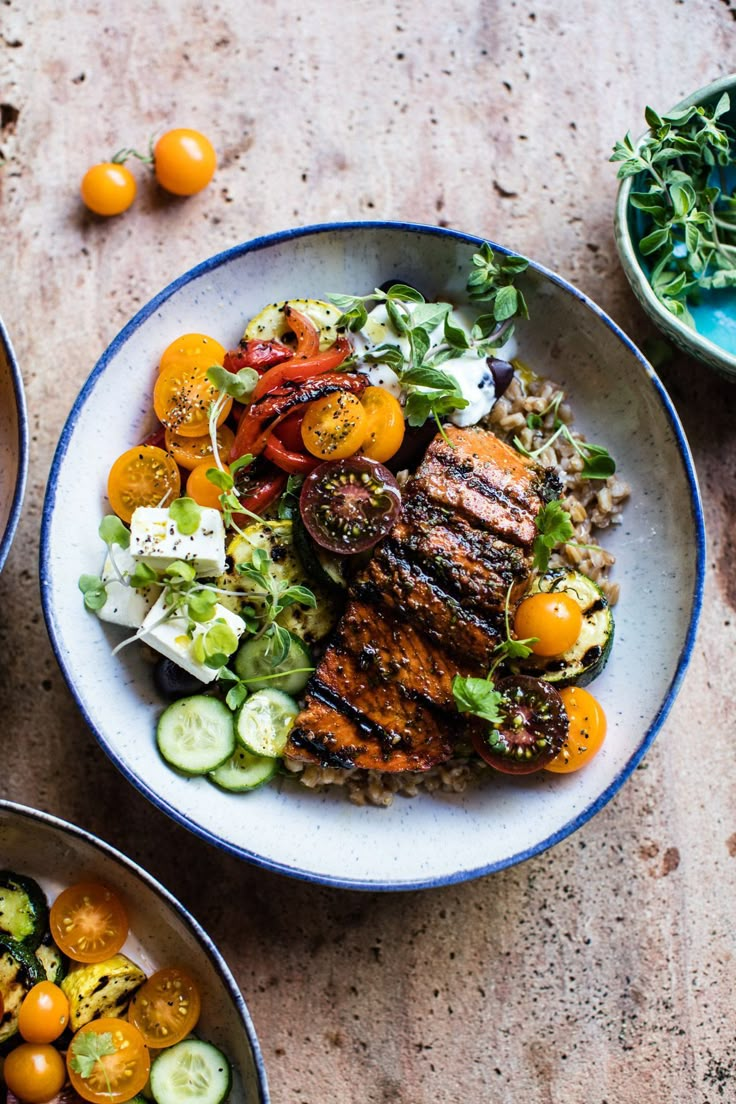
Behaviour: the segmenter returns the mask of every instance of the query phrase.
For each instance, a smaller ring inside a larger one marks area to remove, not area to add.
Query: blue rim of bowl
[[[205,951],[225,987],[244,1025],[251,1047],[260,1090],[260,1104],[271,1104],[265,1067],[254,1025],[242,994],[224,959],[209,936],[196,919],[162,884],[134,861],[111,845],[85,829],[40,810],[0,798],[0,812],[7,811],[25,818],[40,822],[58,831],[75,836],[101,852],[140,879],[172,908],[193,932]]]
[[[28,460],[28,425],[23,383],[17,360],[5,325],[0,319],[0,344],[4,347],[15,394],[18,425],[18,465],[12,502],[5,530],[0,541],[0,571],[2,571],[10,549],[20,517],[27,478]]]
[[[661,320],[664,329],[677,337],[696,359],[701,355],[707,355],[714,361],[720,362],[720,369],[732,379],[736,374],[736,356],[697,331],[688,326],[664,307],[656,297],[639,261],[632,237],[629,222],[629,197],[635,177],[629,177],[621,181],[618,189],[615,210],[616,243],[627,278],[632,285],[636,284],[636,292],[653,319]],[[695,91],[667,111],[677,111],[718,97],[724,92],[736,88],[736,73],[723,77]],[[637,151],[650,131],[646,130],[634,144]]]
[[[649,362],[611,318],[587,296],[554,272],[531,260],[529,267],[589,308],[637,359],[653,387],[676,438],[690,490],[690,505],[696,537],[696,575],[688,630],[669,689],[655,717],[633,755],[607,788],[583,811],[545,839],[527,849],[489,864],[436,877],[393,881],[336,877],[280,863],[224,840],[187,817],[128,769],[90,718],[68,672],[55,619],[50,583],[48,534],[55,503],[58,474],[82,407],[110,360],[140,325],[182,286],[240,256],[308,236],[360,231],[396,231],[444,238],[477,247],[489,240],[451,229],[402,222],[368,221],[319,224],[297,228],[253,239],[211,257],[183,274],[144,306],[121,331],[105,351],[85,383],[67,419],[53,461],[42,516],[40,556],[40,580],[43,611],[53,650],[78,708],[103,749],[125,777],[161,811],[209,843],[265,869],[336,888],[375,891],[399,891],[438,887],[470,880],[507,868],[541,853],[569,836],[605,806],[644,757],[669,713],[691,658],[703,599],[705,563],[705,533],[702,507],[695,471],[687,440],[672,402]],[[511,251],[490,241],[493,250],[508,256]]]

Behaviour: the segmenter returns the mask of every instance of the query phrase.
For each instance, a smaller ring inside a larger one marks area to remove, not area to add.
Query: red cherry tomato
[[[316,543],[330,551],[341,554],[352,554],[372,547],[390,531],[401,510],[401,494],[396,480],[390,471],[378,462],[362,457],[351,457],[321,464],[305,479],[300,496],[300,512],[305,526]]]

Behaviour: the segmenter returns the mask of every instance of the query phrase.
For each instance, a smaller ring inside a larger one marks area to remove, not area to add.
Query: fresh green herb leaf
[[[239,470],[252,464],[255,458],[254,454],[247,453],[238,458],[230,464],[230,473],[233,477]]]
[[[169,514],[181,534],[186,535],[191,535],[199,528],[202,514],[202,507],[190,497],[182,497],[174,500],[169,507]]]
[[[88,574],[82,574],[78,581],[78,586],[83,595],[83,600],[85,607],[96,612],[104,606],[107,599],[106,585],[99,576]]]
[[[70,1045],[71,1058],[70,1063],[72,1069],[84,1079],[90,1078],[97,1064],[100,1063],[104,1071],[104,1064],[100,1061],[104,1057],[114,1055],[117,1051],[111,1032],[88,1031],[76,1034]]]
[[[458,713],[470,713],[493,724],[501,722],[503,718],[503,714],[500,709],[500,705],[503,699],[502,694],[494,688],[493,683],[486,679],[471,677],[455,676],[452,685],[453,695]]]
[[[259,379],[258,373],[252,368],[242,368],[237,373],[233,373],[220,366],[212,366],[207,371],[207,378],[217,390],[241,402],[248,401]]]
[[[278,517],[281,519],[290,519],[296,516],[299,510],[299,500],[300,492],[304,479],[302,475],[291,474],[288,477],[286,486],[279,500],[278,507]]]
[[[574,535],[574,530],[569,513],[564,509],[559,500],[553,500],[545,505],[536,516],[535,523],[537,534],[533,546],[533,561],[535,569],[543,574],[548,568],[551,551],[561,544],[569,542]]]
[[[234,485],[234,480],[232,474],[228,471],[223,470],[219,468],[214,467],[207,469],[206,477],[209,481],[221,490],[225,492],[230,491]]]
[[[139,561],[130,575],[129,580],[130,585],[136,589],[142,589],[158,582],[159,578],[155,570],[143,562]]]
[[[120,519],[115,515],[106,515],[100,523],[98,531],[100,537],[108,546],[117,545],[125,549],[129,548],[130,540],[130,532]]]
[[[165,574],[165,580],[167,584],[175,584],[182,581],[186,583],[194,582],[196,575],[196,571],[195,567],[192,563],[184,561],[173,561],[166,569]]]

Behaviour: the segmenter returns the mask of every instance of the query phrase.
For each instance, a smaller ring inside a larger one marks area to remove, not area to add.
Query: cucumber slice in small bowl
[[[289,633],[290,642],[287,654],[281,662],[274,666],[271,661],[269,650],[273,645],[272,638],[266,635],[251,638],[241,645],[233,661],[233,666],[238,677],[245,681],[251,691],[271,688],[283,691],[289,695],[299,694],[304,688],[314,668],[312,656],[303,641],[293,634]]]
[[[167,763],[183,774],[196,776],[210,773],[231,757],[236,746],[233,716],[225,704],[216,698],[205,695],[196,695],[174,701],[159,718],[156,737],[159,752]]]
[[[227,1098],[232,1086],[232,1074],[230,1065],[224,1054],[213,1045],[196,1038],[190,1037],[166,1049],[155,1059],[151,1068],[150,1088],[155,1104],[207,1104],[221,1104]]]
[[[256,755],[239,745],[232,756],[208,775],[209,780],[221,789],[233,793],[247,792],[260,787],[272,779],[277,771],[279,763],[279,759]]]
[[[245,701],[238,714],[236,724],[236,736],[240,745],[253,754],[269,758],[280,758],[284,753],[289,732],[299,711],[296,701],[283,691],[271,688],[258,691]]]

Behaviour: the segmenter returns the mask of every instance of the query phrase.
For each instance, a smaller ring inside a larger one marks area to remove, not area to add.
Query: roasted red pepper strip
[[[272,430],[295,407],[339,390],[349,391],[360,395],[369,383],[368,377],[360,373],[331,373],[303,380],[297,383],[285,384],[259,401],[251,403],[240,420],[230,456],[231,462],[248,452],[257,455],[261,453]]]
[[[323,461],[312,456],[287,449],[274,430],[265,442],[264,455],[281,469],[286,472],[294,474],[308,474]]]
[[[260,483],[253,487],[250,494],[240,499],[242,506],[253,513],[259,515],[279,497],[285,488],[287,480],[286,472],[274,469],[263,477]],[[233,520],[238,527],[242,528],[252,523],[253,519],[246,514],[234,513]]]
[[[309,316],[299,311],[289,304],[284,307],[284,314],[290,327],[295,334],[297,339],[296,347],[293,351],[294,356],[305,358],[315,356],[319,351],[320,336],[318,328]]]
[[[270,368],[292,358],[295,354],[293,349],[276,341],[244,340],[236,348],[228,351],[225,356],[223,365],[225,369],[235,374],[243,368],[252,368],[260,373],[264,373]]]
[[[353,349],[346,336],[340,335],[333,346],[324,352],[307,358],[297,356],[270,369],[259,380],[253,393],[253,401],[256,401],[286,382],[300,382],[314,376],[337,369]]]

